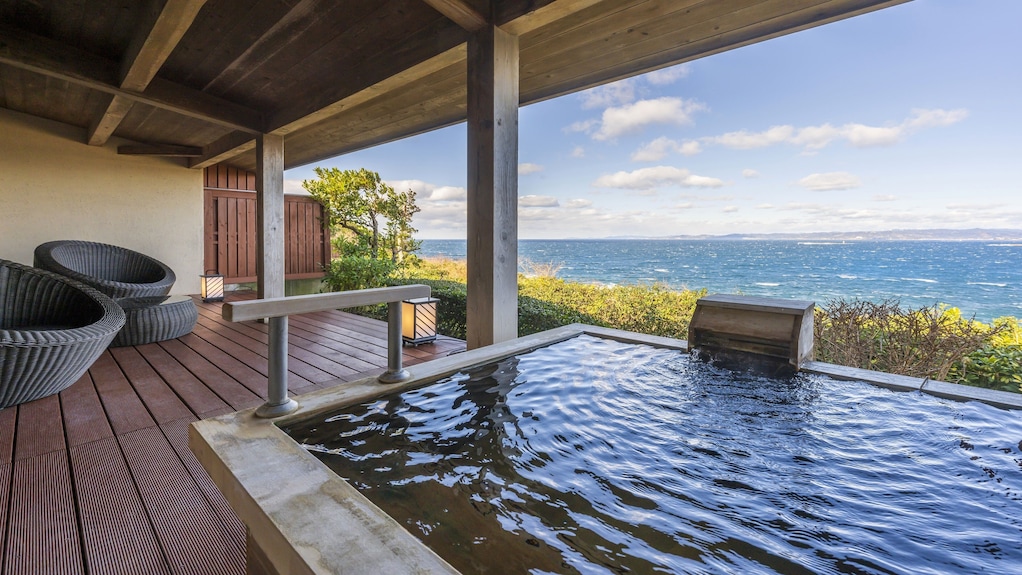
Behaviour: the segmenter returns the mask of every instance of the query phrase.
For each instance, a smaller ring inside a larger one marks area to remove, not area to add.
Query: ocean
[[[1022,244],[973,241],[876,241],[828,242],[755,240],[523,240],[519,242],[519,260],[560,265],[558,278],[609,285],[662,283],[674,288],[697,289],[705,288],[711,293],[743,294],[809,300],[822,304],[835,299],[866,299],[874,301],[895,298],[907,309],[943,303],[960,309],[964,316],[987,322],[999,316],[1022,317]],[[419,255],[424,257],[443,256],[461,260],[467,257],[465,240],[424,240]]]

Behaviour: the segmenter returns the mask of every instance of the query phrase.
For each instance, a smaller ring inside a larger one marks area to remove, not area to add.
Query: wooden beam
[[[65,81],[137,102],[252,134],[261,133],[263,122],[259,112],[224,99],[155,77],[143,92],[120,89],[119,67],[117,63],[81,50],[24,31],[0,26],[0,63]]]
[[[471,349],[515,338],[518,334],[517,313],[517,195],[519,71],[519,38],[493,26],[488,26],[472,35],[468,44],[468,110],[468,187],[467,258],[468,272],[467,291],[467,346]]]
[[[146,3],[153,17],[139,26],[121,62],[121,89],[139,92],[144,90],[157,73],[192,23],[206,0],[166,0],[161,10],[157,0]],[[131,108],[134,102],[124,96],[114,95],[101,116],[91,123],[87,138],[88,144],[100,146],[106,143]]]
[[[487,18],[464,0],[422,0],[427,4],[469,32],[475,32],[480,30],[488,24]]]
[[[228,160],[252,150],[256,147],[256,138],[247,132],[236,131],[226,135],[204,147],[202,155],[189,161],[189,168],[204,168]]]
[[[257,291],[259,299],[284,297],[285,253],[283,176],[284,160],[283,136],[267,134],[261,134],[256,137],[257,163],[256,185],[257,197]]]
[[[427,77],[448,67],[466,61],[466,47],[463,43],[432,58],[386,78],[375,84],[340,99],[317,110],[307,113],[303,111],[294,113],[288,110],[270,117],[267,122],[269,126],[278,126],[269,133],[287,134],[312,125],[380,97],[384,97],[399,91],[404,87]],[[330,154],[329,158],[338,154]],[[288,120],[294,116],[293,120]]]
[[[463,61],[468,33],[439,16],[436,22],[429,23],[405,43],[397,53],[379,52],[368,54],[356,61],[338,63],[338,68],[329,70],[331,75],[346,80],[334,82],[323,89],[296,93],[287,106],[267,117],[266,132],[283,135],[311,125],[367,100],[455,63],[459,56]]]
[[[198,157],[202,155],[203,149],[198,147],[164,144],[166,145],[124,145],[118,146],[118,154],[123,155],[140,155],[174,157]]]

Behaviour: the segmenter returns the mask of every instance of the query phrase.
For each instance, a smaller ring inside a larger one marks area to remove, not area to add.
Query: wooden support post
[[[468,99],[467,103],[468,149],[467,264],[468,268],[467,299],[467,348],[472,349],[517,337],[517,174],[518,152],[519,54],[518,37],[489,24],[470,37],[468,44]]]
[[[260,299],[283,297],[285,293],[284,286],[285,264],[283,169],[284,163],[283,136],[264,134],[257,136],[257,171],[256,180],[257,202],[257,292]]]

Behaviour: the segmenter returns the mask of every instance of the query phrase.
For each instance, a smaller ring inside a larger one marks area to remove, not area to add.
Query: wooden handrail
[[[299,403],[288,397],[287,390],[288,336],[287,332],[288,316],[323,311],[384,303],[388,303],[388,369],[378,378],[381,383],[395,383],[408,379],[411,375],[402,367],[401,300],[430,296],[430,286],[418,284],[380,288],[225,303],[222,308],[222,318],[232,322],[269,318],[268,383],[268,401],[257,409],[256,415],[262,417],[278,417],[296,411]]]

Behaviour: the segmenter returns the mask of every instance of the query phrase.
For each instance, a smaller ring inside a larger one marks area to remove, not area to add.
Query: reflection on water
[[[584,336],[466,372],[424,388],[368,402],[285,430],[463,573],[1005,573],[1022,565],[1022,420],[1017,413],[813,376],[776,380],[720,370],[675,351]]]

